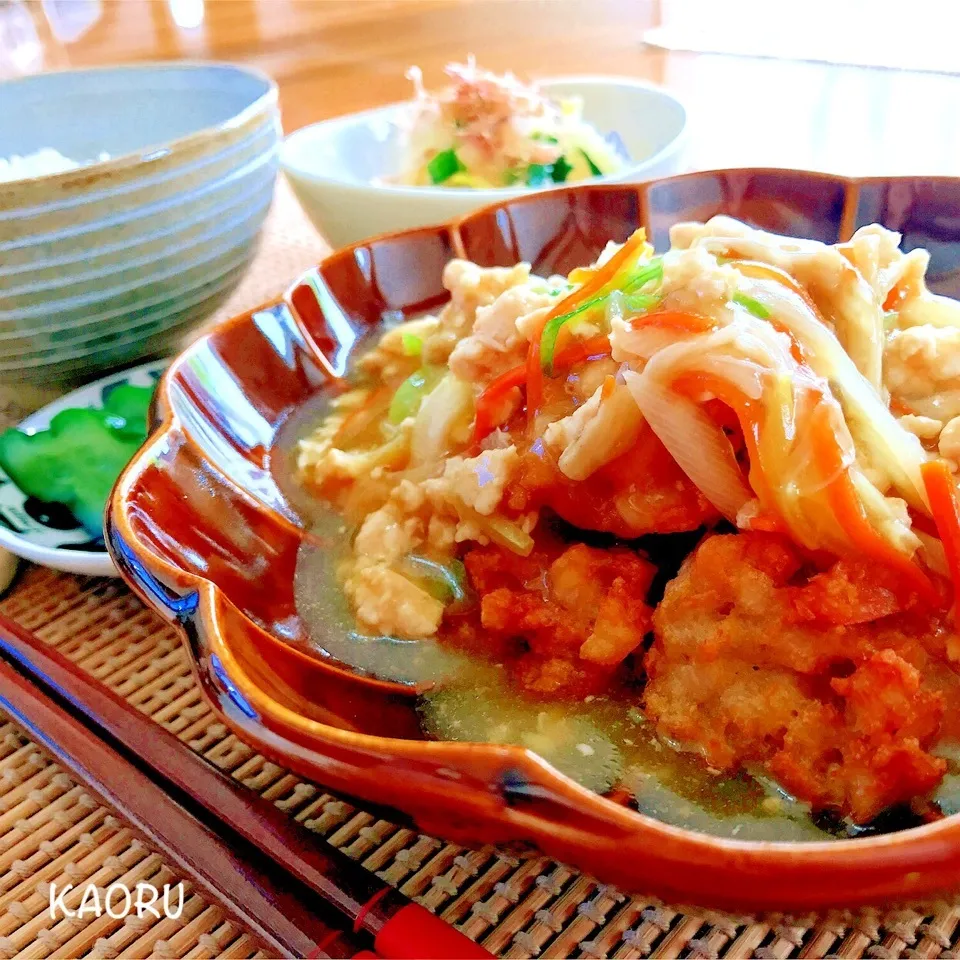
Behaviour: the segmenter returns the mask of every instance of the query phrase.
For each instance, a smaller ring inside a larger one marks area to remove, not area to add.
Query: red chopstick
[[[325,843],[253,791],[213,767],[175,737],[70,660],[13,621],[0,614],[0,652],[37,683],[64,701],[136,768],[150,770],[164,793],[173,797],[181,808],[215,817],[217,834],[235,833],[321,897],[325,903],[349,920],[354,932],[367,931],[373,938],[378,955],[386,960],[452,960],[493,956],[488,951],[372,874],[337,849]]]

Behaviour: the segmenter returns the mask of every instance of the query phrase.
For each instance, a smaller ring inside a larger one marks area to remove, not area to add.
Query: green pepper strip
[[[444,182],[457,173],[466,169],[458,158],[454,149],[450,148],[436,154],[427,165],[427,171],[433,183],[438,184]]]
[[[407,567],[413,576],[423,581],[426,591],[447,606],[466,604],[470,594],[465,567],[461,561],[452,559],[442,563],[421,555],[411,554],[404,558],[402,564]]]
[[[544,371],[548,376],[553,376],[553,360],[558,336],[561,328],[571,320],[583,313],[605,303],[613,291],[609,290],[578,305],[574,310],[554,318],[545,326],[541,339],[540,350],[541,364]],[[638,291],[650,282],[658,282],[662,279],[663,269],[662,258],[655,258],[641,268],[627,282],[621,290],[626,294]],[[644,295],[637,293],[632,300]]]
[[[567,313],[554,318],[545,326],[541,339],[540,353],[541,357],[541,365],[548,377],[553,375],[553,362],[557,339],[561,328],[569,321],[589,310],[604,303],[610,294],[603,294],[584,301],[573,310]]]
[[[440,367],[425,366],[416,371],[400,384],[395,393],[389,407],[388,414],[388,420],[393,424],[397,425],[407,418],[416,415],[426,395],[432,391],[444,374],[444,369]]]
[[[642,314],[647,312],[660,303],[662,296],[655,294],[635,294],[626,296],[623,302],[625,307],[633,314]]]
[[[759,319],[766,320],[771,316],[770,312],[763,304],[751,297],[742,293],[738,292],[733,295],[732,300],[753,315]]]

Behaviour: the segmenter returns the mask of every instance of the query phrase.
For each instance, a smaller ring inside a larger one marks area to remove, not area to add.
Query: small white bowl
[[[281,165],[297,196],[315,226],[335,248],[375,235],[448,221],[484,205],[535,191],[528,187],[482,189],[399,186],[383,181],[399,171],[402,149],[399,121],[407,104],[392,105],[307,126],[287,136],[281,151]],[[560,78],[540,83],[541,89],[556,98],[581,97],[584,119],[604,134],[616,132],[626,147],[632,161],[618,172],[589,182],[639,182],[679,171],[687,121],[686,109],[676,98],[659,87],[636,80],[614,77]]]

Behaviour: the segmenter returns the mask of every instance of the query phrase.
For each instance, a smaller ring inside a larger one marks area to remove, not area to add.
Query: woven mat
[[[29,567],[0,609],[88,670],[211,762],[272,801],[290,815],[502,957],[526,957],[959,957],[960,906],[928,916],[903,911],[849,928],[833,925],[773,928],[714,913],[685,914],[653,900],[628,897],[569,868],[545,859],[518,860],[491,849],[467,850],[383,821],[270,763],[227,732],[205,704],[176,635],[118,582],[80,578]],[[90,797],[15,726],[0,716],[0,957],[264,957],[257,942],[190,887],[180,920],[80,918],[50,922],[48,883],[125,882],[177,883],[177,872],[148,850],[129,826]],[[213,322],[269,299],[325,253],[325,246],[281,182],[259,256],[247,277]],[[0,398],[0,419],[14,420],[56,392],[44,397]]]
[[[960,909],[944,909],[931,917],[903,911],[849,928],[823,925],[771,928],[715,913],[685,914],[650,899],[632,898],[545,858],[518,860],[488,848],[471,851],[381,820],[265,760],[227,731],[205,704],[176,634],[117,581],[80,578],[29,567],[0,609],[89,671],[222,770],[276,803],[282,810],[502,957],[883,957],[894,956],[953,957],[960,941]],[[47,884],[93,880],[102,887],[117,879],[176,883],[175,871],[146,849],[131,829],[90,797],[10,723],[0,729],[0,955],[7,958],[62,956],[259,957],[257,943],[192,891],[181,920],[87,918],[49,922]]]
[[[92,883],[102,890],[117,882],[132,889],[138,884],[149,884],[159,891],[167,884],[174,886],[182,879],[142,842],[137,834],[82,789],[13,723],[0,721],[0,957],[84,957],[264,957],[255,940],[184,883],[184,908],[178,920],[125,919],[96,918],[49,920],[49,885],[62,889],[69,883],[82,890]],[[77,910],[80,894],[64,901],[68,909]]]

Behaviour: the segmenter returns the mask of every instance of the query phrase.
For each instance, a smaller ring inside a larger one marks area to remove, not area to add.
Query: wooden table
[[[758,165],[814,168],[855,175],[960,174],[960,76],[744,57],[670,52],[644,45],[643,32],[660,21],[662,5],[656,0],[72,0],[65,7],[83,3],[102,4],[96,24],[75,42],[58,43],[35,0],[31,0],[41,43],[31,70],[151,59],[212,58],[256,65],[278,80],[286,129],[406,97],[411,89],[403,73],[412,62],[421,65],[429,82],[437,82],[444,62],[474,53],[483,65],[532,77],[576,73],[614,73],[639,77],[664,85],[683,98],[690,108],[691,137],[686,159],[689,168]],[[783,3],[779,29],[788,29],[807,5]]]

